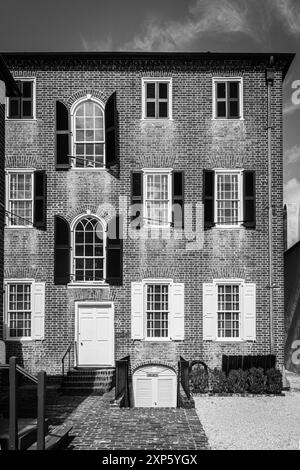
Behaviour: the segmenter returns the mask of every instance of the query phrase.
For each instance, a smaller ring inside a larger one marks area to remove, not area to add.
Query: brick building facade
[[[132,372],[141,364],[167,364],[176,370],[179,355],[188,360],[201,359],[211,367],[221,365],[222,355],[270,354],[268,180],[268,99],[266,70],[271,70],[273,249],[273,316],[274,350],[279,365],[283,365],[284,349],[283,228],[282,139],[282,83],[294,56],[287,54],[270,54],[91,53],[29,54],[5,54],[5,59],[23,94],[21,99],[11,101],[7,107],[7,136],[6,159],[7,185],[7,226],[5,230],[6,336],[8,355],[17,354],[24,367],[34,372],[42,368],[52,375],[61,375],[61,358],[70,343],[75,343],[73,361],[78,365],[113,366],[115,360],[130,355]],[[121,221],[122,240],[107,236],[115,220]],[[172,203],[184,208],[183,221],[172,213]],[[140,210],[130,209],[132,203],[141,205]],[[127,234],[130,221],[134,226]]]

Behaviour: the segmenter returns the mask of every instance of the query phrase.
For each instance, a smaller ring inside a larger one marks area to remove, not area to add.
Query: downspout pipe
[[[273,297],[274,285],[273,262],[273,216],[272,193],[272,113],[271,101],[272,99],[272,88],[274,84],[274,76],[275,76],[273,67],[274,59],[272,55],[270,58],[270,67],[266,69],[267,100],[267,124],[268,146],[268,226],[269,264],[269,329],[270,333],[269,338],[270,342],[269,346],[270,354],[274,354],[274,339],[273,316]]]

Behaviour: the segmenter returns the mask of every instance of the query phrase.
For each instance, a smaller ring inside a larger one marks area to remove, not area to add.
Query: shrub
[[[272,369],[268,369],[266,372],[266,392],[272,394],[280,394],[282,391],[282,375],[280,371],[280,370],[273,368]]]
[[[235,393],[242,393],[246,392],[247,388],[247,381],[248,375],[247,371],[243,371],[242,369],[237,369],[239,370],[231,370],[228,375],[227,380],[228,388],[228,392]]]
[[[262,368],[251,368],[248,373],[248,377],[247,381],[248,385],[248,389],[249,393],[257,394],[261,394],[265,392],[266,390],[266,377]]]
[[[208,392],[208,384],[209,386],[208,377],[208,372],[202,367],[193,367],[190,374],[190,383],[191,391],[195,393],[204,393]]]
[[[211,372],[210,380],[211,384],[211,391],[214,393],[226,393],[228,390],[227,378],[225,372],[216,368]]]

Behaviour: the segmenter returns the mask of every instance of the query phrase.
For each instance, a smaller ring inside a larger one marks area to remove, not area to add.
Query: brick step
[[[64,395],[90,395],[90,394],[102,396],[103,395],[110,390],[108,389],[90,387],[86,387],[72,388],[66,387],[68,388],[63,388],[62,391]]]
[[[71,374],[66,374],[68,375],[64,378],[80,378],[84,380],[87,379],[97,379],[95,378],[104,379],[110,379],[115,376],[113,375],[115,374],[89,374],[73,373]]]

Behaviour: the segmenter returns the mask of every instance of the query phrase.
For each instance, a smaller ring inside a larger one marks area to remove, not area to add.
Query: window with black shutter
[[[55,218],[55,249],[54,272],[54,283],[57,285],[67,285],[70,281],[70,228],[68,223],[63,217],[57,216]]]
[[[203,175],[203,193],[204,215],[204,228],[212,228],[215,224],[214,214],[215,194],[215,172],[212,170],[204,170]]]
[[[184,228],[184,172],[180,171],[181,172],[173,171],[173,208],[172,212],[173,216],[173,220],[172,221],[174,228]]]
[[[35,83],[33,79],[26,79],[22,80],[16,80],[16,83],[20,90],[21,95],[17,97],[10,97],[8,100],[8,118],[13,119],[33,119],[35,110],[34,109],[34,101]]]
[[[255,179],[255,171],[244,171],[244,180],[243,184],[244,194],[244,220],[243,224],[246,228],[250,228],[255,229],[256,225],[256,214]]]
[[[143,172],[132,172],[131,181],[131,218],[132,226],[139,230],[143,223]]]
[[[117,157],[116,153],[117,147],[116,143],[117,135],[117,120],[116,97],[116,92],[114,92],[109,98],[106,104],[105,109],[105,143],[106,163],[106,167],[109,167],[113,165],[117,162]]]
[[[56,169],[61,170],[68,170],[70,167],[70,133],[69,112],[67,107],[60,101],[56,101]]]
[[[106,243],[106,251],[107,255],[106,260],[106,281],[111,285],[122,285],[122,261],[123,233],[123,225],[122,218],[118,215],[108,223]]]
[[[46,198],[47,194],[46,181],[46,171],[35,171],[34,176],[34,225],[36,228],[45,229],[46,227],[46,215],[47,211]]]

